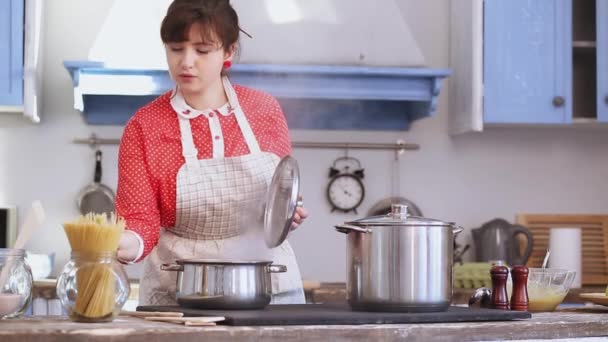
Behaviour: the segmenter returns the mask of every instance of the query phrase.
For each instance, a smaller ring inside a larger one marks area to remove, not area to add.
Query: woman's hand
[[[126,230],[122,232],[119,242],[117,253],[117,258],[121,261],[126,262],[130,262],[135,261],[138,255],[140,244],[139,239],[131,232]]]
[[[309,214],[307,210],[302,206],[297,206],[291,226],[291,231],[296,230],[299,225],[303,223],[303,221],[307,218]]]

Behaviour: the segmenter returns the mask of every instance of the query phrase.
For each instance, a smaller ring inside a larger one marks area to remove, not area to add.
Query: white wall
[[[448,95],[444,85],[437,115],[417,121],[408,133],[297,131],[291,133],[294,140],[393,142],[401,138],[421,145],[421,150],[404,154],[400,162],[401,182],[399,193],[418,204],[425,216],[454,221],[470,229],[496,216],[513,220],[516,213],[527,212],[560,213],[606,213],[608,209],[608,157],[608,135],[605,129],[588,130],[555,128],[503,128],[453,138],[447,135]],[[79,190],[92,180],[93,151],[87,147],[70,143],[73,138],[86,137],[93,132],[104,137],[119,137],[122,127],[95,127],[85,125],[78,113],[72,109],[73,99],[68,75],[61,63],[65,59],[85,59],[111,2],[83,2],[76,0],[56,0],[48,2],[47,17],[44,91],[45,101],[42,124],[35,126],[16,116],[0,115],[0,203],[17,204],[21,209],[37,198],[42,199],[48,214],[47,223],[28,247],[37,252],[58,251],[57,267],[63,266],[69,253],[69,248],[60,223],[77,215],[74,200]],[[299,162],[303,176],[303,194],[306,205],[312,213],[311,218],[291,237],[304,277],[330,281],[344,281],[345,236],[334,231],[333,224],[362,217],[376,201],[393,193],[390,180],[393,154],[387,151],[349,151],[349,155],[359,158],[366,169],[367,196],[358,215],[330,214],[324,195],[328,169],[335,158],[343,155],[343,151],[297,149],[293,152]],[[448,0],[417,1],[398,0],[430,67],[446,68],[448,61]],[[116,146],[104,146],[104,180],[114,187],[116,182]],[[389,54],[391,45],[399,43],[398,37],[386,37],[386,47]],[[130,274],[137,275],[139,269],[133,269]],[[467,232],[459,240],[470,237]]]

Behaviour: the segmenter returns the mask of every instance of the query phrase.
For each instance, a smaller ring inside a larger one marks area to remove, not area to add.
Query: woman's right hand
[[[123,231],[119,241],[117,253],[117,257],[120,261],[127,262],[133,262],[137,258],[140,246],[140,242],[138,238],[131,232],[127,230]]]

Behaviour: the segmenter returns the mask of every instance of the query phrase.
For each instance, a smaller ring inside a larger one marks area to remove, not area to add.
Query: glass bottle
[[[0,318],[8,318],[19,317],[26,311],[30,304],[32,299],[33,278],[31,270],[25,259],[25,250],[21,249],[12,249],[0,248]]]
[[[108,322],[113,320],[119,313],[122,307],[127,300],[130,292],[130,287],[127,275],[122,265],[116,259],[114,252],[82,252],[72,251],[70,260],[65,266],[57,282],[57,295],[64,308],[72,321],[81,322]]]

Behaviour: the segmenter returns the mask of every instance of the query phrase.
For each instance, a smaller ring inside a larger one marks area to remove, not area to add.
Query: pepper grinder
[[[493,266],[491,270],[492,286],[492,297],[491,304],[493,308],[497,309],[508,310],[509,308],[509,302],[508,298],[506,285],[509,271],[507,267],[503,266]]]
[[[513,284],[513,293],[511,297],[511,309],[518,311],[528,311],[528,302],[529,304],[527,289],[527,282],[528,278],[529,270],[526,266],[514,266],[511,271],[512,280]]]

